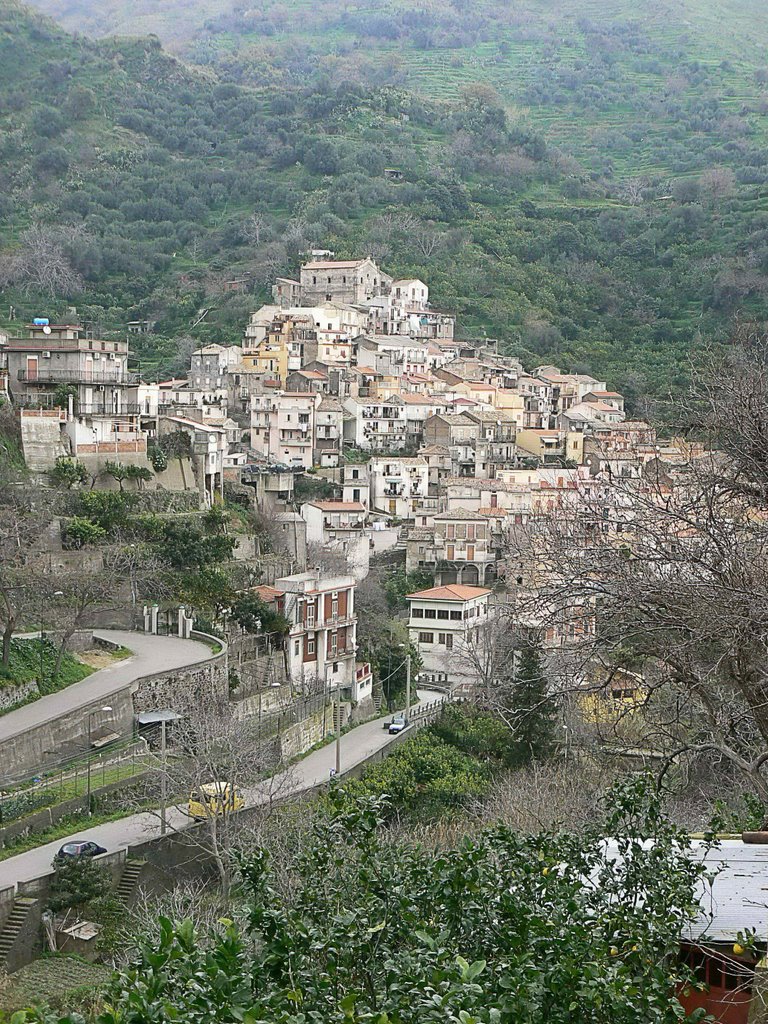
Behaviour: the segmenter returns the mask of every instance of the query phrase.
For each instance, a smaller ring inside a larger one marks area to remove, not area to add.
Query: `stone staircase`
[[[146,863],[144,860],[128,859],[124,869],[119,883],[115,893],[118,900],[125,906],[129,905],[135,893],[141,874]]]
[[[0,933],[0,967],[5,967],[11,971],[18,965],[12,963],[12,955],[15,944],[31,913],[38,903],[37,899],[29,897],[17,897],[14,902],[13,907],[4,927]]]
[[[377,715],[380,714],[383,706],[384,700],[383,690],[380,681],[375,680],[373,684],[372,693],[372,702]]]

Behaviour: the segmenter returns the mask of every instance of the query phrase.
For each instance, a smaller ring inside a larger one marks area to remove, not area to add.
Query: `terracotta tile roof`
[[[358,502],[320,501],[306,503],[323,511],[332,512],[342,512],[346,511],[355,512],[366,512],[365,506]]]
[[[419,455],[423,456],[436,455],[441,455],[446,456],[450,455],[450,447],[438,444],[433,444],[422,447],[419,451]]]
[[[494,508],[489,506],[487,507],[482,507],[477,510],[479,514],[484,517],[505,517],[509,514],[507,510],[502,508]]]
[[[260,585],[253,588],[253,590],[261,599],[267,603],[271,603],[282,596],[283,592],[269,585]]]
[[[308,263],[304,265],[304,269],[309,270],[334,269],[353,269],[365,262],[364,258],[359,260],[343,261],[317,261]]]
[[[435,521],[440,520],[479,520],[484,518],[479,513],[471,510],[454,509],[443,513],[436,514],[434,517]]]
[[[492,594],[489,589],[456,584],[445,586],[433,588],[407,595],[408,599],[442,600],[457,601],[465,601]]]
[[[409,541],[428,540],[432,540],[434,537],[434,531],[428,528],[413,528],[408,534],[407,538]]]

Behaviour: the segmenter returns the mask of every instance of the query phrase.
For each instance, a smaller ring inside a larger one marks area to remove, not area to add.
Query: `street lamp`
[[[105,713],[111,713],[113,710],[112,706],[106,705],[88,713],[88,743],[87,766],[87,812],[89,817],[92,816],[91,799],[91,758],[92,736],[92,727],[93,717],[98,714]]]

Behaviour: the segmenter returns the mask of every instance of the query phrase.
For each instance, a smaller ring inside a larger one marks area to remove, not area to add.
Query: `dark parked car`
[[[58,852],[57,857],[94,857],[108,852],[105,848],[92,841],[81,840],[69,842],[63,845]]]

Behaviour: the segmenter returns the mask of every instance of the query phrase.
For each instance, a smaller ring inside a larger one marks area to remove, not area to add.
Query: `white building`
[[[395,396],[384,400],[373,398],[348,398],[342,403],[346,414],[344,422],[344,438],[356,448],[373,451],[394,451],[404,449],[407,438],[407,422],[405,404],[399,397]]]
[[[370,508],[403,519],[412,519],[429,501],[429,463],[421,457],[410,458],[378,457],[370,460],[369,467],[370,489]]]
[[[492,591],[484,588],[453,584],[428,589],[408,595],[409,607],[409,632],[411,640],[417,647],[422,661],[420,681],[438,683],[451,686],[475,683],[477,674],[473,667],[469,652],[478,650],[483,641],[483,627],[489,622],[489,599]]]
[[[315,411],[314,454],[314,465],[322,467],[338,467],[341,456],[343,440],[343,409],[341,403],[337,398],[330,396],[322,396],[321,400]]]
[[[370,560],[370,531],[366,530],[367,510],[360,502],[316,501],[304,503],[301,508],[301,514],[307,525],[307,542],[319,544],[343,554],[357,582],[368,576]]]
[[[345,463],[343,467],[343,502],[348,503],[352,502],[362,504],[366,509],[370,509],[370,477],[368,464]]]
[[[224,472],[225,460],[229,450],[227,428],[223,425],[200,422],[177,416],[160,416],[158,420],[158,433],[160,437],[172,433],[185,433],[189,439],[193,466],[201,498],[205,505],[210,506],[219,498],[223,499]]]
[[[251,447],[269,460],[295,468],[312,469],[315,442],[316,413],[323,397],[313,392],[277,392],[270,394],[256,394],[251,397]]]

